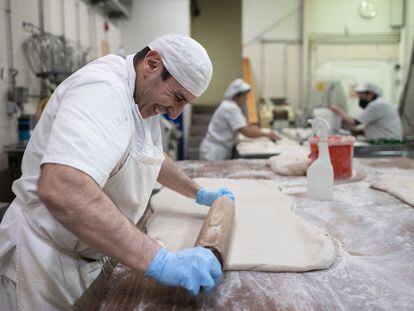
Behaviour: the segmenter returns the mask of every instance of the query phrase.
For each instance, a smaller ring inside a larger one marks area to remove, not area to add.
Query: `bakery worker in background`
[[[332,110],[336,113],[348,124],[353,128],[353,132],[359,134],[364,134],[367,140],[377,140],[381,139],[392,140],[402,140],[403,138],[401,121],[396,108],[393,104],[389,102],[382,97],[382,90],[377,86],[371,83],[365,83],[359,85],[354,89],[359,99],[359,106],[364,110],[360,116],[354,119],[350,116],[338,106],[332,107]],[[363,131],[359,132],[356,127],[362,124],[363,126]]]
[[[130,55],[125,59],[116,55],[108,55],[91,62],[66,79],[54,92],[39,121],[24,153],[21,178],[13,183],[13,190],[16,197],[8,209],[0,226],[0,310],[54,310],[93,309],[88,287],[102,271],[98,260],[105,255],[166,285],[183,287],[193,294],[211,290],[219,281],[221,274],[220,264],[210,250],[200,247],[174,252],[161,248],[158,243],[136,228],[135,224],[142,216],[156,181],[188,197],[195,198],[199,204],[211,205],[214,200],[223,195],[233,199],[233,194],[224,188],[211,191],[202,188],[185,174],[162,150],[159,115],[167,114],[174,119],[181,113],[185,104],[192,102],[206,90],[212,75],[212,64],[205,49],[197,42],[189,37],[178,35],[166,35],[156,39],[135,55]]]
[[[231,158],[234,145],[235,145],[237,132],[249,138],[267,137],[274,141],[280,138],[273,132],[263,132],[257,126],[248,124],[246,118],[243,114],[242,107],[246,105],[247,95],[251,88],[243,79],[235,79],[228,87],[224,95],[224,99],[215,111],[210,121],[207,132],[200,146],[200,160],[222,160]]]

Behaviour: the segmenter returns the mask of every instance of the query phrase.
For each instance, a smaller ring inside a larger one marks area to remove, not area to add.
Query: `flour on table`
[[[389,175],[380,175],[376,181],[371,184],[371,188],[387,192],[392,195],[393,195],[408,204],[414,207],[414,176]]]
[[[274,181],[262,180],[205,178],[195,179],[200,184],[208,189],[227,187],[235,193],[236,199],[236,215],[225,270],[285,271],[304,271],[327,268],[331,265],[335,257],[335,248],[332,239],[320,228],[306,221],[293,213],[294,201],[286,195],[281,193],[278,186]],[[185,197],[164,187],[160,192],[153,196],[151,200],[151,205],[154,212],[147,224],[148,235],[161,242],[169,249],[173,251],[186,248],[193,247],[206,215],[208,211],[208,207],[197,205],[193,199]]]

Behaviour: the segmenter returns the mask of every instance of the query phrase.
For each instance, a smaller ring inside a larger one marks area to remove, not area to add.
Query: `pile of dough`
[[[323,230],[294,214],[293,210],[294,202],[287,196],[281,193],[277,184],[273,181],[264,180],[200,178],[195,180],[204,187],[211,189],[222,187],[228,187],[233,191],[236,197],[236,216],[225,270],[285,271],[304,271],[328,268],[332,263],[335,256],[335,248],[332,240]],[[164,187],[160,192],[153,196],[151,200],[151,206],[154,212],[147,224],[147,233],[168,249],[175,251],[193,246],[203,223],[204,218],[208,211],[208,207],[197,205],[194,201]]]
[[[274,173],[277,174],[289,176],[304,176],[311,162],[308,156],[309,152],[305,148],[298,146],[285,146],[284,150],[281,150],[281,154],[269,158],[268,163]]]
[[[380,175],[378,179],[371,184],[371,188],[387,192],[393,195],[408,204],[414,207],[414,176],[385,175]]]

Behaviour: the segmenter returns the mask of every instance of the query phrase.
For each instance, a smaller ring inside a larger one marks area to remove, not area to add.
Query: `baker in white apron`
[[[128,56],[126,60],[116,55],[105,56],[87,65],[64,81],[53,94],[27,146],[22,163],[22,177],[12,185],[16,196],[0,225],[0,310],[58,310],[91,309],[94,297],[85,297],[85,292],[102,271],[98,260],[107,255],[167,285],[183,287],[195,295],[202,289],[208,291],[216,285],[221,275],[220,264],[210,251],[202,248],[193,248],[174,253],[162,248],[134,226],[142,216],[156,181],[187,196],[194,197],[199,204],[210,205],[218,197],[225,195],[234,199],[232,193],[225,189],[208,191],[202,188],[184,174],[162,151],[158,114],[165,113],[177,118],[185,104],[192,101],[205,91],[211,78],[212,66],[205,49],[190,37],[167,35],[156,39],[135,56]]]
[[[247,95],[251,88],[244,80],[239,78],[231,82],[224,95],[224,99],[215,111],[211,119],[205,136],[200,145],[200,159],[212,161],[230,159],[232,156],[232,152],[236,142],[236,135],[240,133],[249,138],[267,137],[274,141],[280,138],[273,132],[264,132],[256,126],[248,123],[246,118],[243,114],[242,109],[246,104],[247,99]]]

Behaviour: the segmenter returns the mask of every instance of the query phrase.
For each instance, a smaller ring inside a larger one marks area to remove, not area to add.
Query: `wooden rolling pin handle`
[[[232,231],[234,218],[235,214],[234,201],[224,196],[214,201],[205,219],[201,230],[196,241],[195,246],[201,246],[210,249],[217,258],[223,269],[226,260]]]
[[[224,264],[224,260],[222,255],[219,250],[214,247],[208,246],[199,245],[212,251],[212,252],[218,260],[219,261],[222,268],[223,270]]]

